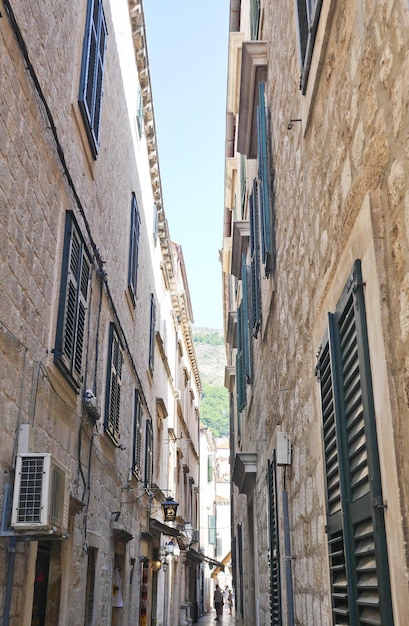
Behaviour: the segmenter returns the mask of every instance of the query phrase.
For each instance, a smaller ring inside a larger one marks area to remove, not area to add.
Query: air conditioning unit
[[[70,486],[69,471],[64,467],[49,453],[17,454],[11,525],[17,531],[53,534],[59,535],[65,534],[68,528],[69,508],[69,490]]]

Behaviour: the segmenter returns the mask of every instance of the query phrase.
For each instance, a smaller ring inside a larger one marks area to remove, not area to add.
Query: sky
[[[208,0],[202,3],[191,0],[143,0],[144,13],[162,189],[163,202],[171,239],[182,246],[187,273],[195,327],[223,329],[221,266],[218,254],[223,242],[224,183],[225,131],[227,83],[229,0]]]

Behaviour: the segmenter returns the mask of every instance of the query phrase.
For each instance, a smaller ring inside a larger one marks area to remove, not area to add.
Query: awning
[[[150,518],[149,523],[149,529],[150,533],[161,533],[164,535],[175,537],[180,537],[180,531],[163,523],[158,520],[154,518]]]
[[[227,554],[223,559],[222,561],[223,569],[217,566],[215,570],[213,571],[211,576],[212,578],[217,577],[217,576],[221,570],[222,571],[224,572],[224,567],[228,565],[229,562],[231,562],[231,551],[227,553]]]
[[[224,571],[224,564],[212,558],[207,556],[202,553],[190,548],[187,552],[187,556],[192,556],[190,557],[197,559],[195,560],[205,561],[214,566],[215,567],[219,567],[221,571]]]

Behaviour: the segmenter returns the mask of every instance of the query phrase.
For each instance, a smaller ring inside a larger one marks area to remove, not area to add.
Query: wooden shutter
[[[254,178],[253,186],[249,201],[250,209],[250,242],[251,264],[251,323],[253,336],[257,338],[261,323],[261,296],[260,273],[260,256],[259,233],[258,195],[258,189],[257,180]]]
[[[265,86],[263,82],[259,82],[259,105],[257,108],[258,150],[258,176],[260,184],[259,207],[261,223],[261,249],[262,261],[265,266],[266,276],[272,271],[272,245],[271,222],[270,189],[270,177],[268,155],[267,130],[265,96]]]
[[[308,78],[310,68],[312,55],[315,42],[318,25],[322,4],[322,0],[297,0],[298,33],[301,71],[300,87],[304,95],[306,91]]]
[[[111,322],[110,330],[108,364],[108,374],[106,398],[105,419],[105,428],[115,442],[118,443],[120,436],[120,409],[122,385],[122,377],[123,355],[118,335],[113,324]]]
[[[334,314],[329,315],[328,332],[319,351],[317,370],[320,382],[323,424],[327,496],[328,535],[332,600],[333,624],[364,626],[368,624],[393,626],[388,563],[373,399],[361,263],[357,260]]]
[[[107,32],[102,0],[88,0],[87,19],[84,38],[79,97],[79,104],[89,139],[93,157],[96,158],[100,141],[100,125],[103,82]]]
[[[154,369],[155,340],[156,315],[156,304],[155,299],[153,294],[151,294],[150,319],[150,324],[149,347],[149,367],[152,373]]]
[[[245,253],[242,256],[241,276],[242,284],[242,300],[241,304],[242,310],[242,327],[243,347],[244,371],[247,383],[250,383],[252,372],[252,358],[249,325],[250,315],[249,297],[250,269],[247,265]]]
[[[250,5],[250,22],[251,40],[256,40],[258,37],[260,17],[260,0],[251,0]]]
[[[270,554],[269,559],[270,587],[270,604],[271,626],[281,626],[282,622],[281,615],[281,601],[280,578],[280,553],[278,523],[277,490],[277,469],[275,455],[275,451],[272,461],[268,461],[267,475],[269,507],[269,550]]]
[[[244,369],[244,348],[242,304],[240,304],[237,310],[237,342],[236,365],[236,382],[237,408],[238,412],[243,411],[246,405],[246,383]]]
[[[142,415],[143,417],[142,408],[142,404],[141,404],[139,391],[135,388],[134,397],[134,431],[133,454],[133,471],[140,480],[142,476],[141,470],[142,460]]]
[[[140,228],[140,219],[138,207],[135,194],[132,194],[131,209],[131,218],[130,241],[129,257],[128,276],[128,285],[133,304],[136,305],[138,258],[139,250]]]
[[[152,424],[150,420],[146,420],[146,434],[145,457],[145,487],[150,488],[152,484],[153,480],[153,435]]]
[[[77,391],[82,383],[82,367],[87,309],[88,309],[89,286],[91,273],[91,261],[82,238],[71,213],[68,211],[66,221],[61,285],[54,360],[70,378]]]
[[[216,517],[213,515],[208,515],[208,543],[214,545],[216,545]]]

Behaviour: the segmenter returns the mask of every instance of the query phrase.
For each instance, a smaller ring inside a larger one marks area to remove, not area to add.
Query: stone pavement
[[[224,610],[223,614],[219,622],[215,621],[216,616],[216,612],[213,610],[206,614],[205,616],[201,617],[197,623],[200,626],[214,626],[217,624],[220,626],[235,626],[234,609],[233,610],[233,615],[229,615],[228,609]]]

